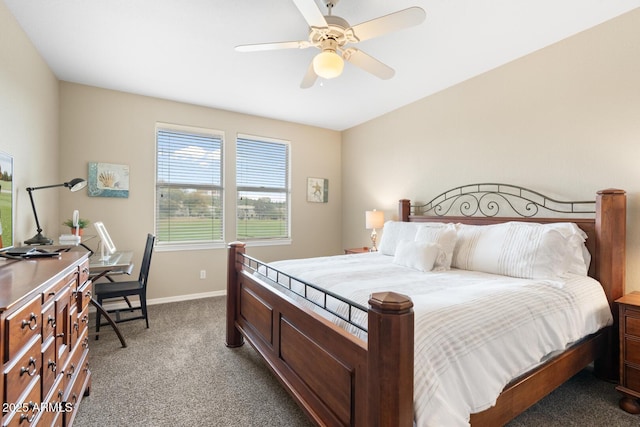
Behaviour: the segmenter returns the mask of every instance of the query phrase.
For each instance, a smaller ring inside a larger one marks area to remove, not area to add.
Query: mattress
[[[407,295],[413,300],[415,317],[414,370],[414,413],[416,426],[468,426],[471,413],[480,412],[494,405],[499,394],[509,382],[539,364],[549,355],[564,349],[570,344],[612,323],[612,315],[604,292],[598,282],[587,276],[569,274],[559,280],[530,280],[479,272],[454,269],[436,272],[421,272],[392,263],[394,257],[373,253],[356,254],[273,262],[270,266],[306,282],[311,283],[366,307],[371,293],[391,291]],[[366,332],[333,316],[325,315],[366,341]],[[355,310],[353,321],[366,327],[366,313]],[[335,311],[346,315],[344,304],[329,301]],[[299,292],[303,285],[294,281],[291,286]],[[322,298],[318,293],[309,292],[311,299]],[[271,280],[284,280],[269,272]],[[304,303],[316,309],[313,304]]]

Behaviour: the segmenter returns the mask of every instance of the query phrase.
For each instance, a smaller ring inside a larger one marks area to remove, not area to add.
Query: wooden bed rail
[[[245,339],[260,353],[279,380],[310,418],[320,425],[346,425],[368,427],[411,427],[413,423],[413,397],[414,321],[413,302],[407,296],[391,292],[372,293],[369,301],[368,320],[368,338],[366,342],[355,337],[310,310],[296,305],[283,294],[244,271],[242,259],[246,248],[244,243],[234,242],[229,245],[228,262],[226,344],[229,347],[240,347]],[[336,381],[327,381],[333,375]]]

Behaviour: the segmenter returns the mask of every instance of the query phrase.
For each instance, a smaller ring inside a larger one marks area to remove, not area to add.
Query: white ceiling
[[[640,0],[341,0],[332,12],[353,25],[412,6],[421,6],[428,16],[421,25],[359,43],[357,47],[395,69],[396,75],[391,80],[381,80],[347,63],[343,74],[336,79],[317,82],[311,89],[301,89],[299,85],[316,49],[239,53],[234,50],[235,45],[282,41],[307,40],[308,25],[291,0],[3,0],[57,77],[61,80],[333,129],[343,130],[369,120],[546,46],[640,6]],[[314,0],[325,13],[323,0]]]

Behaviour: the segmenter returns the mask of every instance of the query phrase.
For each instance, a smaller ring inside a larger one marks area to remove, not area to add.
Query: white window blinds
[[[237,238],[242,240],[263,239],[276,239],[289,238],[289,144],[285,142],[269,140],[255,137],[238,136],[237,143],[237,174],[236,178],[237,188]]]
[[[222,153],[223,137],[221,133],[199,129],[190,130],[185,128],[157,127],[156,223],[157,244],[219,242],[223,241],[223,220]]]

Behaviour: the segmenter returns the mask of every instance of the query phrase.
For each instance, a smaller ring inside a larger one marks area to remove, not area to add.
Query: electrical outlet
[[[205,279],[206,277],[206,270],[200,270],[200,279]]]

